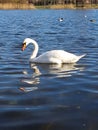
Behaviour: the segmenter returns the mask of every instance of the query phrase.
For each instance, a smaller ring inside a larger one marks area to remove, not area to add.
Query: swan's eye
[[[22,46],[22,51],[24,51],[26,47],[26,43],[23,43]]]

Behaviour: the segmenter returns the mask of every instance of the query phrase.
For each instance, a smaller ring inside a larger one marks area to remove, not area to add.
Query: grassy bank
[[[1,4],[0,2],[0,9],[35,9],[35,5],[34,7],[33,4],[25,4],[13,3],[9,3]]]
[[[64,5],[59,4],[57,5],[53,5],[41,6],[36,6],[37,9],[69,9],[67,8],[71,9],[75,9],[75,5],[73,4],[62,4]]]
[[[9,3],[1,4],[0,2],[0,9],[5,9],[3,10],[7,9],[11,10],[9,9],[76,9],[79,8],[86,9],[90,8],[88,9],[94,8],[98,9],[98,5],[92,4],[94,5],[88,4],[87,4],[82,7],[76,7],[76,5],[74,4],[60,4],[54,5],[40,6],[35,6],[32,4],[25,4],[13,3]]]
[[[62,4],[64,5],[58,4],[60,5],[51,5],[50,8],[53,9],[75,9],[76,8],[74,4]]]
[[[92,4],[85,4],[85,5],[81,7],[82,6],[77,6],[77,8],[75,4],[56,4],[58,5],[54,5],[42,6],[35,6],[35,8],[40,9],[98,9],[98,5]]]

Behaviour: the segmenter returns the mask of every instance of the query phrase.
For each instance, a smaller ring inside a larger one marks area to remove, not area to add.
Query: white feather
[[[28,38],[27,37],[24,41],[25,44],[26,42],[26,46],[30,43],[32,43],[34,46],[34,50],[30,58],[30,61],[36,63],[55,63],[59,64],[66,63],[74,63],[78,61],[80,59],[86,55],[84,54],[80,56],[75,55],[71,53],[67,52],[63,50],[54,50],[48,51],[37,57],[36,58],[38,51],[38,45],[36,41],[32,39]]]

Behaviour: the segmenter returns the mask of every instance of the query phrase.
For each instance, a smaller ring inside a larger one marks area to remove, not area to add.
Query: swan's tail
[[[84,54],[77,57],[80,59],[86,55],[87,54]]]

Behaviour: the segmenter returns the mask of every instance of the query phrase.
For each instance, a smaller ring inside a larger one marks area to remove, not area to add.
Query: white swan
[[[48,51],[37,57],[36,58],[38,51],[38,45],[36,41],[32,39],[28,38],[26,38],[23,43],[22,46],[22,51],[24,51],[27,46],[31,43],[34,45],[34,50],[30,58],[30,61],[34,63],[54,63],[58,64],[67,63],[75,63],[76,62],[81,58],[85,56],[85,54],[80,56],[77,56],[71,53],[65,52],[67,51],[59,50],[54,50]]]

